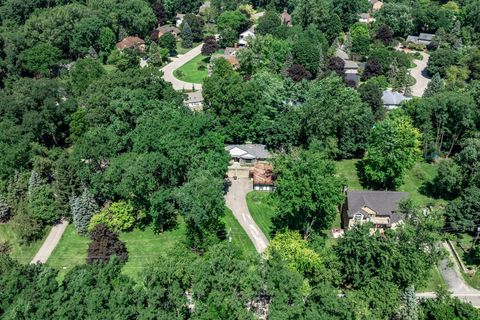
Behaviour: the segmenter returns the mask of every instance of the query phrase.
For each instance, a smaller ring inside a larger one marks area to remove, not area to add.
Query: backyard
[[[43,238],[27,246],[20,245],[18,238],[16,234],[12,228],[11,224],[7,223],[5,224],[0,224],[0,241],[8,241],[11,246],[11,256],[18,261],[25,264],[30,263],[33,258],[38,250],[41,246],[49,231],[50,231],[50,227],[46,228]]]
[[[174,71],[174,76],[178,79],[187,82],[201,84],[208,75],[208,63],[210,58],[204,56],[200,54],[186,63],[178,69]]]

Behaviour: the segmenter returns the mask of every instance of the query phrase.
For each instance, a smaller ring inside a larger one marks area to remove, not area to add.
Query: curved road
[[[420,52],[423,58],[422,60],[416,60],[412,61],[416,64],[416,68],[410,69],[410,75],[416,79],[416,83],[411,87],[412,96],[417,97],[422,97],[424,92],[426,89],[430,80],[430,79],[427,75],[426,67],[430,56],[424,52]]]
[[[232,183],[225,197],[227,207],[231,209],[234,215],[253,243],[258,253],[263,253],[268,245],[268,240],[253,219],[249,212],[246,200],[247,193],[253,190],[251,181],[247,178],[239,178],[236,180],[232,179]]]
[[[164,73],[163,79],[168,82],[170,82],[175,90],[191,90],[194,84],[196,91],[202,91],[202,86],[201,84],[185,82],[178,79],[173,75],[174,71],[192,59],[201,54],[201,50],[203,43],[184,54],[177,57],[171,58],[172,61],[161,69]]]

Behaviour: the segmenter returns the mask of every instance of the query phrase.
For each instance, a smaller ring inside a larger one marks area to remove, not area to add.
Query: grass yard
[[[192,47],[190,48],[183,48],[181,44],[181,40],[179,39],[176,43],[176,50],[178,55],[181,55],[186,53],[194,48],[200,44],[200,42],[193,42]]]
[[[479,265],[476,261],[471,249],[474,242],[474,237],[469,234],[459,234],[452,242],[456,251],[460,257],[464,264],[467,269],[472,271],[472,273],[462,273],[464,279],[466,283],[475,288],[480,290],[480,278]]]
[[[413,201],[419,205],[424,206],[431,204],[436,205],[444,205],[446,201],[442,200],[434,199],[420,193],[420,189],[425,182],[430,181],[435,177],[437,171],[437,167],[435,164],[421,163],[417,163],[413,168],[408,171],[404,178],[404,182],[398,191],[409,192]],[[351,160],[336,161],[336,168],[338,173],[346,178],[348,188],[354,190],[363,190],[359,180],[356,168],[357,159],[353,159]]]
[[[229,232],[232,238],[232,245],[235,247],[247,257],[257,255],[256,249],[250,239],[234,216],[230,209],[226,208],[224,220],[226,228],[227,233]]]
[[[50,230],[50,227],[46,228],[43,238],[27,246],[23,246],[19,244],[18,238],[12,227],[9,223],[4,224],[0,224],[0,241],[8,241],[12,247],[11,256],[13,258],[21,263],[26,264],[30,263],[33,258],[47,236]]]
[[[443,279],[437,266],[434,266],[430,271],[430,275],[428,280],[426,284],[422,287],[418,288],[417,292],[432,292],[436,290],[439,286],[444,285],[445,285],[444,279]]]
[[[268,198],[271,194],[270,192],[260,191],[253,191],[247,194],[247,203],[249,211],[253,218],[256,223],[268,239],[271,240],[272,223],[272,219],[274,215],[274,208]]]
[[[207,66],[210,58],[204,56],[200,54],[179,68],[174,71],[174,75],[177,79],[188,82],[193,83],[201,84],[208,75],[208,68]]]

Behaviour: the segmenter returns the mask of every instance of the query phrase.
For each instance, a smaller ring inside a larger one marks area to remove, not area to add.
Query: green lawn
[[[430,275],[428,280],[426,284],[422,287],[417,289],[416,291],[419,292],[431,292],[435,291],[438,287],[445,284],[444,279],[443,279],[437,266],[434,266],[430,271]]]
[[[50,227],[46,228],[44,233],[44,237],[40,240],[33,243],[27,246],[23,246],[19,244],[18,238],[16,234],[13,230],[11,225],[7,223],[8,224],[0,224],[0,241],[8,241],[12,247],[11,256],[18,261],[25,264],[30,263],[34,256],[41,246],[47,235],[50,230]]]
[[[480,274],[478,270],[479,266],[471,250],[472,246],[474,242],[474,237],[469,234],[459,234],[452,242],[456,251],[462,260],[464,264],[467,269],[472,271],[472,273],[464,273],[462,272],[465,282],[476,289],[480,289]]]
[[[180,80],[188,82],[193,83],[201,84],[208,75],[208,70],[207,65],[210,58],[204,56],[200,54],[176,70],[174,72],[174,76]]]
[[[444,205],[446,201],[431,198],[420,193],[419,190],[424,183],[431,180],[435,177],[437,170],[437,165],[425,163],[417,163],[413,168],[408,171],[404,178],[404,182],[398,191],[409,192],[413,201],[419,205],[423,206],[431,204],[436,205]],[[346,178],[348,188],[354,190],[363,190],[359,180],[356,168],[357,159],[353,159],[351,160],[336,161],[336,168],[338,173]]]
[[[231,235],[232,245],[239,249],[245,257],[253,256],[257,254],[256,250],[253,244],[239,223],[234,216],[230,209],[227,208],[225,211],[225,215],[224,220],[227,232]]]
[[[195,42],[193,43],[191,48],[183,48],[181,44],[181,40],[179,39],[176,44],[176,50],[178,55],[184,54],[191,50],[200,44],[200,42]]]
[[[249,211],[253,218],[256,223],[265,235],[269,240],[271,239],[272,223],[272,219],[274,215],[274,207],[268,199],[271,193],[263,191],[253,191],[247,194],[247,203]]]

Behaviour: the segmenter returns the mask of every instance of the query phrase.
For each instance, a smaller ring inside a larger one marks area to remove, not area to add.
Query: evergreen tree
[[[82,194],[78,196],[72,196],[70,200],[71,214],[73,218],[73,222],[78,232],[82,234],[86,233],[92,215],[98,211],[98,206],[93,196],[86,187]]]
[[[40,175],[40,174],[33,170],[32,170],[28,183],[28,196],[31,197],[36,190],[42,185],[42,179]]]
[[[182,38],[182,47],[187,48],[191,48],[193,44],[193,36],[192,31],[188,23],[189,22],[184,22],[183,27],[181,34]]]
[[[343,45],[343,50],[349,55],[351,54],[352,44],[352,40],[350,34],[346,34],[345,39]]]
[[[429,83],[423,95],[424,98],[430,97],[443,90],[444,88],[444,82],[440,76],[438,72],[433,76],[432,80]]]
[[[319,53],[318,62],[317,77],[321,76],[323,73],[325,66],[325,61],[322,47],[320,44],[318,47]]]
[[[293,64],[293,57],[292,53],[289,52],[284,63],[284,65],[281,72],[284,77],[286,77],[289,75],[289,71]]]
[[[0,195],[0,222],[5,222],[10,218],[11,210],[11,209],[5,197],[1,194]]]
[[[405,291],[402,298],[402,305],[398,313],[398,318],[404,320],[418,320],[418,305],[414,288],[413,286],[408,286],[405,290]]]

